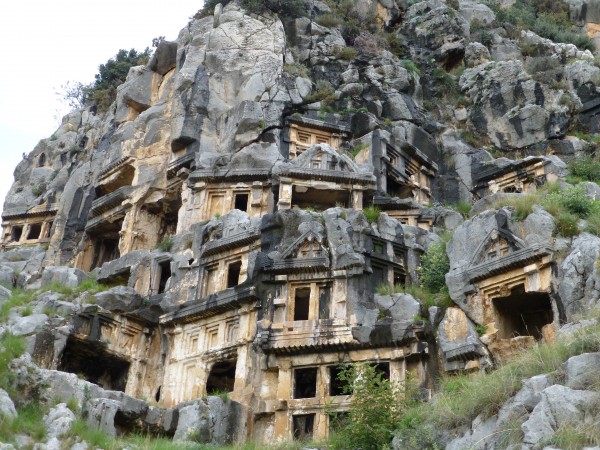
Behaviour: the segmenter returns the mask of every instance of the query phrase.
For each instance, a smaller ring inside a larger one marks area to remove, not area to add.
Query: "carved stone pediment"
[[[482,242],[474,253],[472,258],[469,264],[469,268],[471,268],[500,259],[517,251],[525,249],[526,245],[523,241],[506,229],[498,228],[492,230]]]
[[[280,259],[300,259],[324,257],[329,257],[329,252],[325,246],[323,237],[311,231],[308,231],[303,234],[286,249],[282,254]]]

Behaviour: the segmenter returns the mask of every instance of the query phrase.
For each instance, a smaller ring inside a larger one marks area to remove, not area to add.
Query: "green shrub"
[[[39,292],[39,291],[32,290],[14,289],[8,299],[4,301],[0,307],[0,322],[6,322],[8,318],[9,312],[12,308],[28,305]]]
[[[380,208],[379,208],[375,206],[371,206],[363,209],[363,213],[370,225],[371,224],[377,222],[380,214],[381,212]]]
[[[341,19],[336,15],[332,13],[328,13],[321,16],[316,19],[317,24],[321,25],[321,26],[329,28],[333,28],[337,26],[341,23]]]
[[[566,450],[578,450],[584,448],[589,448],[600,445],[600,424],[597,419],[594,423],[584,423],[572,421],[561,424],[551,437],[543,441],[544,447],[548,446],[557,447]]]
[[[414,404],[417,390],[416,386],[410,379],[402,386],[385,379],[382,372],[373,364],[367,363],[361,363],[347,366],[340,371],[338,378],[345,383],[345,393],[352,394],[351,402],[346,420],[331,437],[330,444],[332,449],[375,449],[388,448],[394,435],[394,431],[403,418],[403,411],[410,405]]]
[[[420,71],[419,69],[412,60],[405,59],[400,61],[401,66],[405,68],[408,72],[414,74],[418,76],[420,75]]]
[[[559,234],[565,237],[572,237],[576,235],[580,232],[578,225],[579,218],[575,215],[571,213],[567,212],[561,212],[556,218],[555,216],[556,222],[557,230]]]
[[[575,159],[568,164],[569,174],[568,182],[574,183],[584,181],[600,182],[600,161],[590,157],[583,157],[585,158]]]
[[[306,4],[304,0],[241,0],[240,4],[248,13],[261,14],[270,11],[282,16],[294,17],[294,18],[306,16],[307,12]]]
[[[46,434],[46,428],[43,419],[45,411],[37,405],[29,405],[17,410],[18,415],[14,418],[3,417],[0,421],[0,436],[10,440],[19,434],[24,434],[29,436],[38,442],[43,441]]]
[[[528,215],[532,213],[534,205],[539,204],[539,198],[537,194],[527,194],[525,195],[512,197],[498,200],[494,205],[495,208],[506,206],[514,209],[513,215],[513,219],[519,221],[526,219]]]
[[[14,398],[14,388],[15,374],[9,370],[8,366],[11,361],[24,353],[26,349],[26,344],[25,339],[21,336],[15,336],[10,333],[5,333],[0,339],[0,386],[8,392],[10,396]],[[0,424],[3,422],[0,419]],[[0,436],[2,436],[1,431]]]
[[[301,77],[308,78],[309,76],[309,70],[304,64],[294,63],[292,64],[286,64],[284,67],[284,71],[288,74],[293,77]]]
[[[336,46],[334,50],[334,55],[338,58],[344,60],[350,61],[354,59],[358,56],[358,51],[353,47],[346,47]]]
[[[586,231],[597,236],[600,236],[600,208],[596,208],[586,219],[587,223],[585,230]]]
[[[469,218],[471,209],[472,209],[472,205],[468,202],[463,201],[459,201],[455,203],[447,206],[449,207],[449,208],[461,214],[465,219]]]
[[[146,64],[150,58],[151,50],[147,47],[143,52],[139,52],[134,49],[126,50],[122,49],[118,51],[116,55],[103,64],[98,67],[99,71],[95,76],[94,82],[82,88],[82,93],[83,97],[82,104],[92,100],[95,103],[100,111],[106,111],[116,98],[117,87],[125,81],[130,68],[139,65]]]
[[[421,281],[424,287],[433,292],[438,292],[445,288],[446,288],[445,280],[445,276],[448,272],[450,268],[450,265],[448,257],[446,253],[446,245],[449,238],[445,235],[442,240],[431,245],[422,259],[421,274]]]
[[[406,52],[404,41],[401,36],[396,33],[392,32],[386,32],[384,35],[386,43],[386,48],[393,54],[397,57],[400,58],[404,56]]]
[[[354,158],[363,150],[369,147],[369,144],[366,142],[360,142],[356,145],[355,145],[350,153],[353,158]]]
[[[586,35],[571,31],[571,26],[565,6],[562,2],[555,2],[551,5],[547,2],[524,0],[518,0],[509,8],[501,8],[493,2],[487,2],[488,6],[493,9],[496,15],[496,22],[500,24],[507,22],[516,26],[522,29],[530,29],[542,37],[550,39],[556,42],[561,42],[575,44],[578,48],[593,50],[593,43]]]
[[[173,245],[174,241],[172,236],[165,236],[159,244],[158,243],[157,249],[161,251],[166,252],[170,251]]]
[[[393,295],[399,293],[403,293],[405,289],[405,286],[400,284],[396,284],[392,285],[386,283],[382,283],[377,286],[376,291],[377,295]]]
[[[317,102],[321,102],[327,105],[329,105],[336,101],[334,88],[330,82],[326,80],[320,80],[316,83],[315,90],[307,99],[309,103]]]
[[[434,306],[441,308],[448,308],[452,303],[447,286],[444,286],[437,291],[432,291],[425,287],[414,284],[410,284],[405,288],[404,293],[411,295],[427,308]]]

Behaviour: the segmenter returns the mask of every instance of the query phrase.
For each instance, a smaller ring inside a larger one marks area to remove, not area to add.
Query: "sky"
[[[0,40],[4,45],[0,61],[0,210],[13,179],[13,171],[24,153],[30,153],[40,139],[50,137],[59,126],[61,118],[69,109],[56,93],[69,81],[92,82],[100,64],[116,54],[120,48],[142,50],[151,46],[153,37],[165,36],[167,40],[175,40],[179,32],[202,6],[203,1],[179,0],[162,1],[146,0],[110,0],[94,1],[70,0],[20,0],[5,2],[0,15]]]

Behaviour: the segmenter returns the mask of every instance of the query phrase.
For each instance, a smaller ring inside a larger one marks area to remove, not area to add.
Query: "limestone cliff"
[[[336,378],[343,366],[355,362],[374,363],[383,377],[400,384],[412,372],[427,399],[435,394],[438,376],[490,370],[527,348],[554,341],[568,323],[591,314],[599,302],[600,190],[596,155],[600,75],[590,42],[577,33],[586,27],[591,37],[596,30],[591,11],[571,2],[569,11],[581,45],[554,42],[510,20],[510,5],[455,1],[364,0],[351,5],[334,1],[298,0],[278,8],[237,0],[207,5],[181,31],[176,42],[161,42],[148,64],[132,68],[107,113],[90,104],[67,115],[51,138],[42,140],[15,170],[15,180],[4,205],[0,276],[1,334],[26,337],[27,353],[9,364],[21,394],[17,406],[33,401],[46,405],[71,401],[73,409],[61,404],[48,412],[46,448],[58,445],[76,414],[113,435],[141,432],[207,443],[327,438],[334,414],[345,414],[352,400]],[[450,448],[501,448],[497,430],[510,419],[523,429],[522,448],[536,448],[569,418],[542,412],[566,401],[576,417],[598,419],[589,409],[599,394],[577,384],[579,366],[598,367],[598,352],[567,363],[568,380],[531,377],[495,416],[437,432],[437,442]],[[29,290],[29,304],[17,300],[18,288]]]

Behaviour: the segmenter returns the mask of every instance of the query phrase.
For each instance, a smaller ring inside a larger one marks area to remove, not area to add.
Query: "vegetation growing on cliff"
[[[142,65],[147,63],[152,53],[151,48],[147,48],[143,51],[139,52],[134,49],[126,50],[121,48],[115,56],[110,58],[106,63],[100,64],[94,82],[86,85],[79,82],[70,82],[63,86],[63,97],[66,103],[73,108],[80,107],[91,102],[95,103],[100,112],[106,111],[114,101],[116,99],[117,87],[125,81],[130,68],[135,66]],[[161,40],[157,37],[156,41],[157,43]]]

